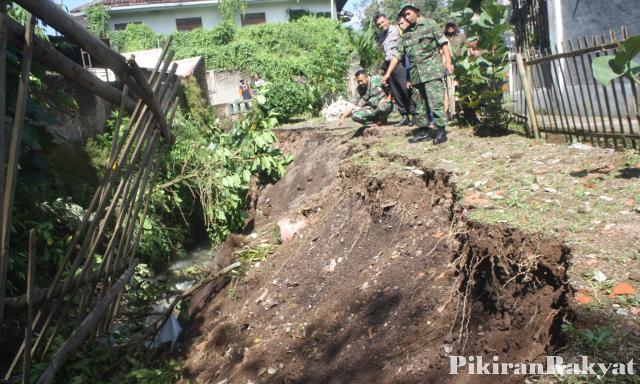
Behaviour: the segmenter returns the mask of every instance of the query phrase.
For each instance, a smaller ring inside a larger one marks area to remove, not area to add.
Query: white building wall
[[[111,18],[109,24],[109,30],[115,30],[115,24],[141,22],[147,24],[157,33],[166,34],[176,31],[176,19],[182,18],[201,17],[204,29],[212,28],[222,20],[217,8],[217,3],[198,6],[168,7],[156,7],[152,9],[133,9],[129,10],[121,9],[111,11]],[[319,0],[307,1],[301,0],[299,1],[271,2],[248,2],[247,13],[253,13],[264,12],[267,23],[280,22],[288,22],[287,9],[298,10],[302,9],[314,12],[331,12],[331,0]],[[236,20],[236,25],[241,26],[240,15]]]

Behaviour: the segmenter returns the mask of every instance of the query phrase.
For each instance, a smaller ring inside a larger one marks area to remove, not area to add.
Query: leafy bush
[[[481,12],[478,17],[474,17],[474,11],[469,8],[469,0],[456,0],[452,6],[455,12],[452,16],[460,20],[459,25],[466,30],[468,38],[476,38],[478,54],[470,54],[465,46],[466,54],[457,60],[455,72],[459,82],[457,90],[464,119],[470,123],[479,123],[489,128],[501,128],[506,122],[506,115],[503,109],[503,86],[509,71],[509,51],[504,39],[504,35],[511,30],[508,20],[508,7],[496,4],[496,0],[482,0],[481,5]]]
[[[110,36],[112,46],[120,52],[129,52],[157,48],[159,40],[163,39],[162,35],[156,34],[149,25],[142,23],[137,24],[133,23],[129,23],[124,30],[112,32]]]
[[[208,69],[239,70],[249,73],[259,72],[265,80],[275,83],[290,83],[295,79],[303,81],[305,85],[313,89],[309,92],[318,98],[313,104],[321,103],[326,99],[346,91],[346,76],[354,50],[346,29],[336,21],[324,18],[303,17],[294,22],[281,24],[271,23],[244,27],[232,33],[228,26],[220,25],[212,29],[173,33],[177,59],[196,56],[204,56]]]
[[[266,83],[259,90],[259,95],[265,95],[263,104],[265,108],[273,113],[280,123],[289,121],[293,117],[304,113],[311,110],[314,95],[309,93],[309,87],[293,81],[288,82]]]
[[[86,9],[85,14],[85,18],[88,30],[96,36],[100,38],[107,38],[108,24],[110,18],[107,7],[100,4],[96,4]]]

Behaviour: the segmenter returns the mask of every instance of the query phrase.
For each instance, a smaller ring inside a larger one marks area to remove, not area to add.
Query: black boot
[[[433,139],[433,144],[435,145],[443,143],[447,141],[447,137],[446,132],[444,127],[438,127],[437,130],[435,137]]]
[[[394,125],[396,126],[405,126],[410,125],[410,121],[407,115],[403,115],[402,120],[399,122]]]
[[[414,115],[413,114],[409,122],[408,126],[415,126],[417,124],[416,121],[416,116]]]
[[[435,133],[433,129],[425,128],[419,128],[409,140],[410,143],[415,143],[423,141],[428,140],[434,139],[435,135]]]

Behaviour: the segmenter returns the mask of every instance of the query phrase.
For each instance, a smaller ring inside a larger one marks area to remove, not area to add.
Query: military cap
[[[404,3],[401,8],[400,13],[399,11],[398,16],[404,16],[404,11],[409,8],[412,9],[417,12],[420,12],[420,9],[413,3]]]

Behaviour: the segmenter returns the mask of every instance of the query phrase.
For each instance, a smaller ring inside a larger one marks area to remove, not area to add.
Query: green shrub
[[[208,69],[233,70],[240,70],[250,74],[259,72],[265,80],[275,83],[291,83],[295,80],[302,80],[310,88],[309,93],[316,94],[320,102],[346,91],[346,76],[354,49],[346,29],[339,23],[330,19],[305,16],[293,22],[280,24],[272,23],[250,26],[235,30],[222,24],[212,29],[173,33],[177,59],[203,55]]]
[[[111,43],[114,48],[120,52],[129,52],[150,49],[158,47],[158,42],[163,39],[162,35],[156,34],[149,25],[142,23],[137,24],[131,23],[126,26],[125,30],[112,32],[110,36]]]
[[[312,97],[308,91],[308,87],[303,84],[291,81],[285,82],[267,83],[259,90],[259,94],[266,94],[264,105],[266,109],[273,113],[280,123],[287,122],[293,117],[302,114],[307,111],[311,111]]]

